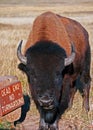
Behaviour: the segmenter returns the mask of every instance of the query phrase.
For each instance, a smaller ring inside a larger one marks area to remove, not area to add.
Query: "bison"
[[[33,24],[33,26],[30,34],[26,44],[24,48],[24,53],[23,55],[21,50],[22,46],[22,40],[20,43],[17,50],[17,55],[21,63],[18,65],[19,69],[26,73],[28,80],[29,85],[31,92],[32,97],[40,114],[40,117],[39,130],[58,130],[58,122],[61,116],[68,107],[69,109],[72,105],[74,96],[78,88],[80,92],[81,92],[83,100],[83,106],[87,112],[88,110],[89,112],[89,100],[90,80],[91,82],[90,73],[90,66],[91,58],[90,54],[89,37],[87,32],[81,24],[76,21],[69,18],[63,17],[54,13],[50,12],[45,12],[36,18]]]

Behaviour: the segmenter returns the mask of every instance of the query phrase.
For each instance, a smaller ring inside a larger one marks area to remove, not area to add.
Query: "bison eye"
[[[34,74],[30,73],[29,72],[28,78],[29,76],[30,81],[29,79],[30,83],[36,83],[37,82],[37,78]]]
[[[62,84],[62,74],[60,73],[56,73],[55,80],[55,84],[58,85]]]
[[[35,83],[37,82],[37,77],[32,75],[30,75],[30,82]]]
[[[62,79],[60,76],[55,78],[55,82],[58,83],[63,80]]]
[[[33,79],[34,82],[37,82],[37,78],[35,76]]]

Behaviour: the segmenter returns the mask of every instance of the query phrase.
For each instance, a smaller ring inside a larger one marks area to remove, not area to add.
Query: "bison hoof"
[[[83,100],[83,107],[87,113],[88,113],[90,109],[89,105],[89,101],[84,99]]]
[[[41,127],[37,130],[48,130],[48,128],[42,127]]]
[[[58,130],[58,126],[57,123],[53,123],[55,124],[50,125],[50,130]]]
[[[45,126],[41,126],[40,125],[39,130],[48,130],[48,128],[49,128],[47,124]]]
[[[58,128],[53,126],[49,128],[51,129],[49,130],[58,130]]]
[[[88,104],[84,103],[86,104],[83,104],[83,107],[87,113],[88,113],[90,109]]]

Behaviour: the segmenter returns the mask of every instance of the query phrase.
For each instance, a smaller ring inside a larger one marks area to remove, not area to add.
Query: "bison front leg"
[[[90,84],[89,86],[85,86],[84,90],[83,91],[83,106],[85,109],[87,113],[89,110],[89,96]]]
[[[89,110],[89,98],[90,86],[90,82],[91,80],[89,75],[83,75],[81,78],[82,88],[82,92],[83,102],[83,106],[85,109],[87,113]]]
[[[45,123],[44,119],[42,118],[41,117],[39,125],[39,129],[37,130],[48,130],[48,123]]]
[[[71,87],[70,94],[70,100],[68,105],[68,109],[72,109],[71,108],[73,104],[73,102],[74,96],[76,92],[76,88],[74,86],[72,89]]]
[[[58,121],[57,120],[52,124],[50,126],[50,130],[58,130]]]
[[[90,67],[91,59],[90,48],[87,48],[85,58],[85,62],[83,68],[83,70],[81,76],[81,81],[83,85],[83,105],[86,111],[88,112],[89,110],[89,98],[90,84],[91,80],[90,73]]]

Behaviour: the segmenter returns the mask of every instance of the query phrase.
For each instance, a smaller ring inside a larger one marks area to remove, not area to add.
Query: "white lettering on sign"
[[[20,82],[17,83],[12,85],[5,88],[0,91],[2,97],[6,96],[21,89],[20,86],[21,86]]]
[[[15,99],[15,95],[12,93],[13,94],[9,95],[9,100],[12,101]]]
[[[17,85],[13,85],[13,92],[14,92],[20,89],[20,84],[15,84]]]
[[[21,98],[12,102],[11,103],[4,106],[2,106],[2,109],[3,113],[8,111],[12,109],[12,110],[18,107],[19,106],[21,106],[24,102],[23,97],[21,97]]]
[[[10,94],[11,92],[11,91],[10,87],[8,87],[1,90],[1,96],[3,97]]]

